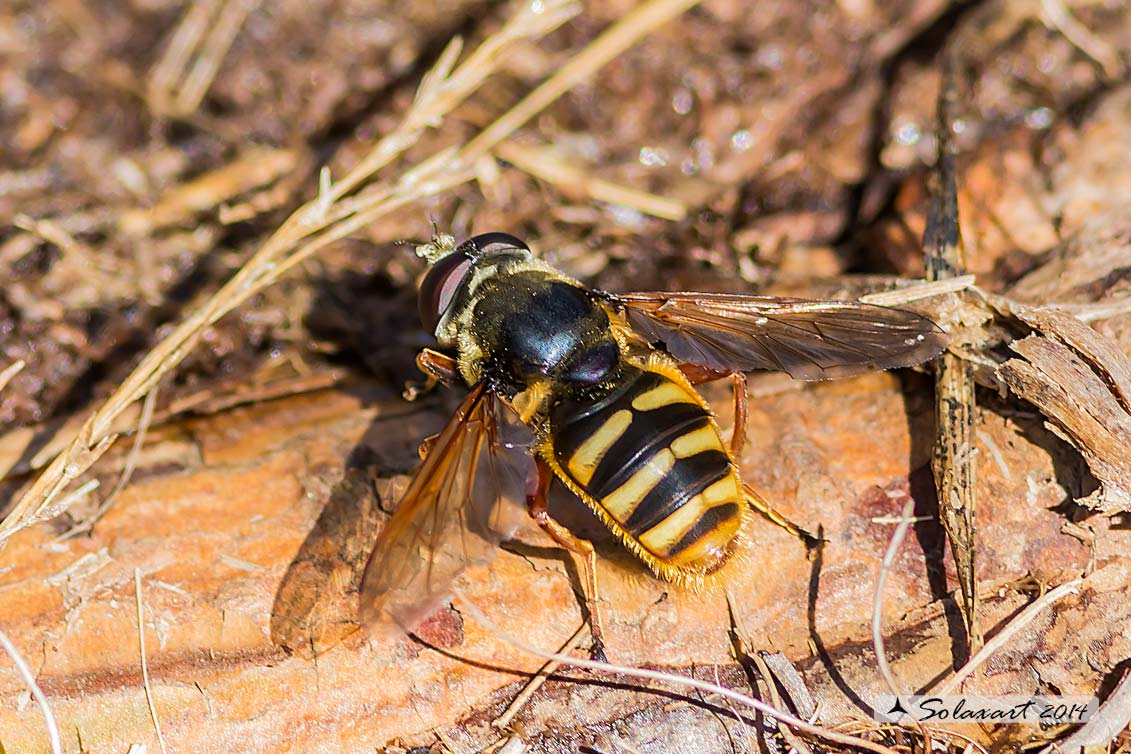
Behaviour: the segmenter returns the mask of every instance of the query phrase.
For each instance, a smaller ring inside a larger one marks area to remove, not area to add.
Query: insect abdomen
[[[560,401],[550,412],[550,449],[556,471],[582,495],[631,546],[635,545],[656,570],[670,577],[704,575],[719,569],[730,553],[743,521],[742,487],[718,431],[701,399],[671,366],[649,363],[638,367],[626,365],[624,378],[607,394],[594,401]]]

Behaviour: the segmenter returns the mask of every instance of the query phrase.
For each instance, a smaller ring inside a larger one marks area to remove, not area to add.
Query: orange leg
[[[593,642],[590,653],[592,659],[605,661],[602,621],[599,608],[596,572],[596,555],[593,545],[588,541],[578,537],[550,517],[547,506],[548,494],[553,478],[553,472],[541,458],[536,458],[537,479],[533,490],[528,491],[526,501],[529,513],[539,526],[560,546],[572,554],[581,556],[584,575],[586,609],[588,613]]]
[[[431,391],[438,383],[452,384],[459,378],[458,363],[455,359],[440,352],[430,349],[424,349],[416,356],[416,365],[426,376],[426,380],[423,385],[411,383],[406,384],[403,395],[406,400],[413,401],[422,395]],[[438,435],[434,435],[425,439],[418,448],[418,452],[421,459],[426,459]]]
[[[748,400],[746,375],[742,372],[733,372],[732,377],[732,386],[735,404],[734,409],[734,426],[732,431],[731,446],[732,454],[736,460],[740,458],[744,447],[748,415]]]
[[[681,371],[693,385],[702,384],[727,377],[731,377],[734,399],[734,427],[732,432],[731,445],[732,455],[736,461],[740,458],[744,445],[748,414],[747,382],[745,373],[736,371],[732,372],[712,369],[699,365],[684,363],[679,366]]]
[[[406,384],[403,395],[406,400],[412,401],[434,389],[437,384],[442,383],[448,385],[455,383],[460,377],[458,363],[455,358],[434,350],[426,348],[420,352],[416,358],[416,365],[426,376],[425,383],[421,385],[413,383]]]
[[[821,540],[798,526],[774,508],[750,485],[743,482],[743,489],[747,504],[771,522],[779,526],[798,538],[804,543],[807,549],[812,549],[820,544]]]
[[[728,377],[732,378],[735,403],[734,414],[735,418],[731,441],[731,450],[734,460],[738,462],[744,443],[748,411],[745,374],[741,372],[726,372],[692,364],[681,364],[680,369],[692,384],[696,385]],[[795,524],[775,509],[750,485],[744,482],[743,487],[746,502],[755,510],[767,519],[800,539],[809,548],[816,546],[819,540]]]

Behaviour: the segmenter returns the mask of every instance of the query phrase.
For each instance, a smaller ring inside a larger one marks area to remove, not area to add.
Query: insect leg
[[[810,549],[820,544],[821,540],[799,527],[770,505],[752,486],[743,481],[743,488],[747,504],[770,521],[798,538]]]
[[[745,372],[732,372],[731,378],[735,404],[734,409],[734,423],[732,431],[731,446],[732,457],[737,461],[740,457],[745,443],[748,412],[747,382]]]
[[[696,364],[688,363],[679,363],[679,369],[692,385],[698,385],[724,378],[732,375],[734,373],[729,370],[719,370]]]
[[[403,392],[403,397],[407,400],[412,401],[432,390],[438,383],[451,384],[459,378],[458,363],[455,359],[440,352],[425,348],[416,357],[416,365],[426,376],[426,382],[422,385],[415,383],[407,383]],[[418,452],[421,459],[426,459],[438,435],[434,435],[425,439],[418,448]]]
[[[411,401],[431,391],[438,383],[451,384],[455,383],[460,377],[457,359],[432,349],[425,348],[417,356],[415,362],[418,369],[426,375],[425,383],[421,385],[414,383],[407,384],[403,392],[404,398]]]
[[[734,409],[734,424],[731,440],[731,453],[736,460],[740,457],[744,446],[748,412],[747,384],[745,372],[717,370],[695,364],[685,363],[678,367],[692,385],[702,384],[727,377],[731,377],[735,404]]]
[[[585,599],[593,642],[590,652],[592,659],[605,661],[602,621],[598,603],[598,591],[596,573],[597,566],[595,549],[589,541],[578,537],[550,517],[547,507],[548,490],[553,479],[553,473],[542,459],[536,459],[537,479],[533,489],[528,491],[526,500],[529,514],[544,531],[560,546],[570,552],[582,557],[584,575]]]
[[[747,383],[745,373],[738,371],[732,372],[711,369],[700,365],[686,363],[680,365],[680,369],[692,385],[697,385],[728,377],[732,380],[735,404],[734,409],[734,426],[731,439],[731,451],[733,459],[737,462],[741,455],[745,439],[745,431],[748,415]],[[820,540],[799,527],[771,506],[752,486],[743,481],[743,489],[747,504],[766,518],[800,539],[809,549],[819,545]]]

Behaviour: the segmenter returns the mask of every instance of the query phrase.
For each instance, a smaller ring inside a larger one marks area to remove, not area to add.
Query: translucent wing
[[[493,558],[499,542],[512,534],[523,513],[515,504],[524,502],[527,475],[533,467],[529,431],[502,415],[507,409],[481,382],[475,386],[431,446],[430,451],[377,540],[363,576],[360,593],[361,623],[371,632],[394,630],[410,631],[449,598],[452,581],[469,565],[488,563]],[[525,433],[520,440],[514,437],[517,429]]]
[[[797,379],[816,380],[843,377],[874,370],[914,365],[934,357],[946,347],[946,335],[934,322],[912,311],[847,301],[830,301],[732,294],[684,292],[646,292],[610,295],[633,329],[680,360],[722,371],[782,370]]]

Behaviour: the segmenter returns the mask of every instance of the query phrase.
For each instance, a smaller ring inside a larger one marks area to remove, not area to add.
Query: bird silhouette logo
[[[887,714],[890,716],[903,715],[909,715],[909,713],[900,701],[899,697],[895,697],[894,704]]]

